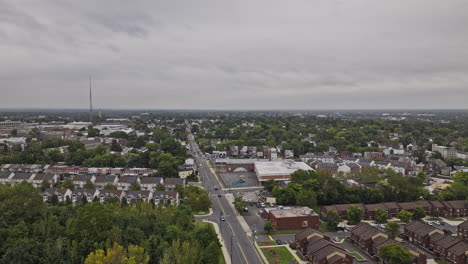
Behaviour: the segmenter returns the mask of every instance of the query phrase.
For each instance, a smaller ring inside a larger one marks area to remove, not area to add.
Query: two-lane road
[[[253,264],[262,263],[253,245],[253,239],[246,234],[238,221],[234,211],[225,196],[225,192],[219,184],[214,174],[210,169],[208,161],[199,150],[198,146],[194,140],[193,135],[190,134],[188,137],[191,150],[194,155],[195,161],[197,165],[201,181],[203,186],[208,192],[212,201],[213,214],[206,219],[219,223],[221,234],[227,248],[228,252],[230,252],[233,264],[242,263],[249,263]],[[221,221],[221,216],[224,216],[225,221]]]

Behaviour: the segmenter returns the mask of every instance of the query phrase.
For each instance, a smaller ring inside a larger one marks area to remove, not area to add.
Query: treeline
[[[291,149],[298,155],[308,152],[325,152],[331,145],[339,151],[361,152],[367,151],[368,143],[373,141],[377,144],[370,146],[375,148],[379,144],[391,146],[401,144],[405,146],[409,144],[415,144],[424,149],[430,149],[430,144],[447,145],[464,137],[455,147],[462,151],[468,151],[468,124],[463,120],[453,120],[449,123],[437,122],[427,122],[412,118],[400,121],[394,121],[368,118],[362,119],[347,120],[338,118],[316,118],[315,116],[297,117],[290,116],[286,117],[280,116],[229,116],[214,122],[204,121],[198,126],[193,127],[192,131],[197,133],[197,139],[204,150],[213,150],[208,141],[215,139],[219,139],[226,142],[219,146],[217,150],[224,150],[226,146],[232,145],[243,146],[280,146],[284,149]],[[316,145],[304,140],[310,133],[314,136],[310,139],[316,142]],[[248,123],[254,123],[253,127]]]
[[[378,182],[374,187],[355,187],[347,185],[340,179],[327,174],[318,173],[314,171],[297,171],[292,174],[291,182],[284,188],[279,187],[274,181],[266,182],[265,189],[271,191],[276,198],[279,204],[288,205],[302,205],[314,208],[319,205],[362,203],[368,204],[384,202],[406,202],[420,200],[459,200],[468,199],[468,173],[457,173],[455,177],[455,181],[450,187],[445,190],[431,194],[423,186],[425,175],[421,174],[416,177],[406,177],[395,173]]]
[[[153,168],[158,170],[163,177],[178,177],[178,166],[182,164],[185,160],[186,150],[178,141],[171,137],[167,131],[157,129],[152,131],[151,135],[133,137],[123,132],[115,132],[114,137],[128,139],[137,148],[146,147],[146,152],[136,148],[122,156],[120,152],[115,147],[115,141],[110,147],[102,145],[90,150],[86,150],[84,144],[79,141],[73,141],[57,139],[52,140],[48,139],[41,141],[30,141],[23,150],[20,145],[15,145],[11,152],[0,153],[0,164],[55,164],[59,162],[64,162],[68,165],[94,167],[130,167]],[[56,147],[67,146],[69,152],[61,153]],[[87,130],[94,130],[91,127]],[[151,141],[154,143],[146,143]]]
[[[117,203],[105,204],[94,202],[74,206],[70,204],[48,205],[43,203],[40,191],[26,183],[12,187],[0,185],[0,263],[18,264],[63,263],[85,263],[89,264],[106,263],[173,263],[177,264],[204,263],[222,263],[221,245],[213,228],[210,224],[195,222],[190,205],[184,203],[177,207],[172,206],[162,207],[143,203],[130,206],[122,206]]]

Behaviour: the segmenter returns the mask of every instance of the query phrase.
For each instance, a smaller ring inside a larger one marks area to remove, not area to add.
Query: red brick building
[[[319,229],[319,215],[311,209],[307,207],[298,207],[300,208],[280,209],[276,209],[268,211],[267,219],[271,221],[273,225],[275,230],[301,229],[312,228]]]
[[[466,221],[457,226],[457,233],[459,237],[468,241],[468,221]]]

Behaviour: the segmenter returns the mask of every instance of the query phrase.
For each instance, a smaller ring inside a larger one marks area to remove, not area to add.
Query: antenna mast
[[[92,116],[92,109],[93,111],[92,102],[92,90],[91,81],[91,77],[89,74],[89,92],[90,108],[90,112],[89,117],[91,125],[93,123]]]

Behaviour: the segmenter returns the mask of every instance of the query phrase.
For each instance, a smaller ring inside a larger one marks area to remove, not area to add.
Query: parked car
[[[221,221],[225,221],[225,217],[223,216],[221,216]]]
[[[259,202],[256,203],[257,208],[261,208],[261,203]]]
[[[281,240],[276,240],[276,242],[279,246],[280,245],[282,244]]]
[[[249,202],[249,205],[252,206],[253,206],[254,203],[253,202]]]
[[[216,195],[219,197],[222,197],[222,195],[220,194]]]
[[[214,190],[217,191],[218,189],[218,187],[214,187]]]
[[[265,203],[262,202],[261,205],[262,208],[265,208],[266,207]]]
[[[380,224],[378,225],[379,227],[384,229],[386,227],[385,224]]]

